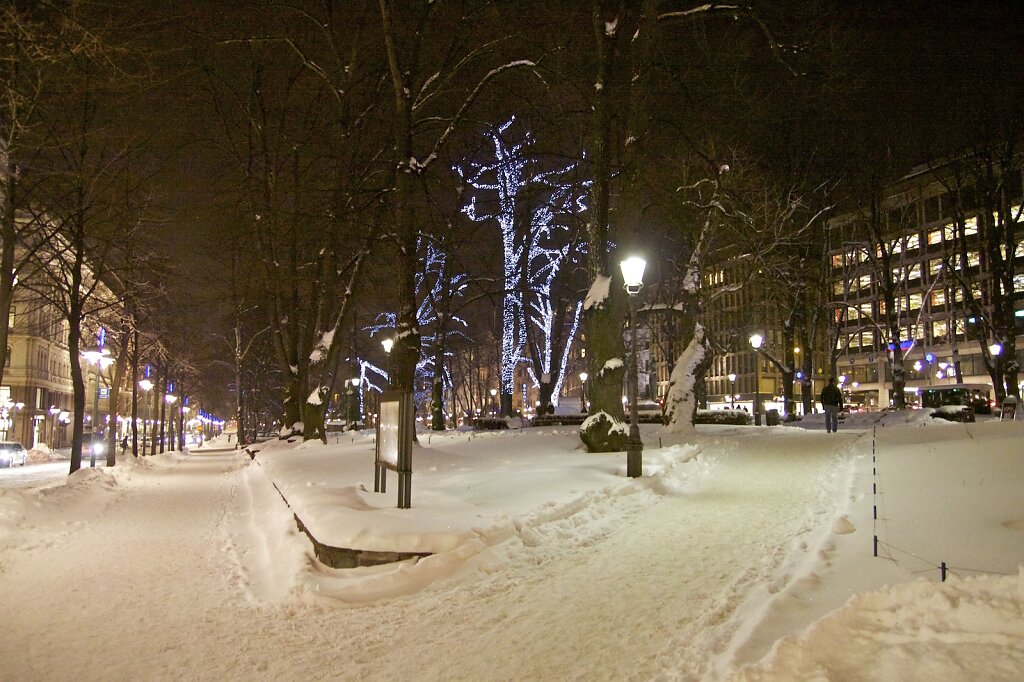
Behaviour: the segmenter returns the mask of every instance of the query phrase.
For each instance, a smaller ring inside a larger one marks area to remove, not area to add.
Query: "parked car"
[[[12,467],[16,464],[22,467],[27,461],[27,452],[21,443],[15,442],[0,442],[0,466],[8,467]]]

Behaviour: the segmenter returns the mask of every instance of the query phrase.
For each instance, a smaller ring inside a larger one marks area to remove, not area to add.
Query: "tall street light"
[[[61,410],[56,405],[52,405],[48,411],[52,418],[52,423],[50,441],[50,445],[52,449],[56,449],[56,435],[58,416]]]
[[[731,408],[735,410],[735,398],[736,394],[735,387],[737,376],[735,373],[729,373],[727,376],[731,384],[730,403]]]
[[[81,355],[88,363],[97,369],[94,373],[95,383],[93,394],[93,404],[90,434],[90,467],[94,468],[97,454],[103,450],[102,439],[98,437],[100,377],[103,369],[113,363],[114,359],[110,357],[108,349],[101,347],[99,349],[83,351]]]
[[[347,381],[348,387],[347,391],[349,395],[348,410],[347,418],[350,430],[356,430],[359,419],[360,411],[359,389],[361,388],[361,380],[358,376]]]
[[[638,391],[638,361],[636,327],[634,319],[635,300],[643,286],[643,276],[646,264],[645,260],[638,256],[632,256],[620,262],[625,288],[629,301],[629,321],[631,348],[629,389],[630,395],[630,427],[627,442],[627,475],[634,478],[642,475],[642,458],[643,444],[639,434],[637,397]]]
[[[749,343],[755,350],[755,410],[755,425],[761,425],[761,409],[760,386],[760,363],[759,350],[762,346],[764,340],[762,335],[756,333],[749,336]]]
[[[154,387],[153,382],[146,377],[138,382],[138,388],[144,392],[144,405],[145,407],[143,421],[143,428],[142,449],[144,455],[146,451],[147,426],[149,419],[150,404],[149,393]]]
[[[171,451],[176,450],[175,443],[175,438],[180,436],[180,434],[175,435],[175,431],[176,423],[172,412],[173,406],[177,401],[178,397],[172,393],[168,393],[163,397],[167,405],[167,410],[169,425],[167,432],[167,449]],[[165,444],[161,443],[161,453]]]
[[[493,388],[489,390],[491,398],[490,412],[492,417],[496,415],[496,397],[498,392],[496,388]]]
[[[389,387],[393,386],[394,382],[392,377],[391,354],[392,349],[395,342],[393,338],[384,338],[381,343],[387,357],[387,370]]]
[[[581,381],[581,413],[587,413],[586,400],[586,382],[588,378],[588,373],[584,371],[579,373],[579,377]]]

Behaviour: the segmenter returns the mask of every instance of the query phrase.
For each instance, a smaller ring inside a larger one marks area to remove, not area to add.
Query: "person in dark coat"
[[[830,377],[827,384],[821,391],[820,398],[825,414],[826,431],[832,433],[838,432],[838,412],[843,409],[843,399],[841,391],[836,385],[836,381],[834,377]]]

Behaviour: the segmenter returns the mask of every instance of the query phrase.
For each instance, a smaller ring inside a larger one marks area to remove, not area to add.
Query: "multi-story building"
[[[916,404],[918,390],[929,385],[954,382],[991,384],[984,357],[992,351],[973,334],[979,309],[985,316],[991,313],[993,279],[977,205],[971,205],[972,191],[960,192],[960,205],[955,205],[948,188],[931,169],[921,167],[890,187],[882,204],[881,230],[867,230],[868,213],[858,210],[834,217],[828,224],[826,269],[833,326],[812,342],[813,349],[794,347],[792,355],[798,369],[802,367],[801,354],[812,352],[811,390],[816,399],[833,361],[850,404],[876,410],[891,404],[892,370],[888,352],[899,353],[906,372],[906,402]],[[701,317],[718,352],[706,374],[704,400],[712,406],[736,406],[752,410],[759,395],[763,406],[781,408],[782,375],[767,356],[785,357],[781,327],[774,313],[772,286],[760,280],[752,258],[741,255],[728,259],[726,265],[705,273],[704,288],[724,291]],[[1024,239],[997,249],[1014,267],[1012,302],[1015,313],[1017,362],[1024,365]],[[899,349],[891,342],[880,268],[889,267],[895,294],[891,303],[899,318]],[[1004,203],[1007,219],[1016,221],[1022,217],[1022,184],[1019,170],[1000,185],[1015,199]],[[667,386],[667,362],[658,353],[659,393]],[[755,353],[747,339],[755,330],[764,336],[763,352]],[[794,395],[799,411],[801,386],[798,375]],[[882,248],[890,255],[888,261],[878,258]]]
[[[43,442],[53,447],[63,447],[69,444],[72,403],[72,387],[69,357],[67,345],[67,324],[52,306],[35,302],[24,296],[20,296],[16,287],[9,323],[9,342],[3,384],[0,388],[0,439],[20,441],[29,449]]]
[[[844,385],[852,403],[872,408],[891,404],[892,370],[889,353],[898,353],[906,372],[906,401],[913,404],[920,388],[943,383],[992,383],[985,360],[991,339],[977,340],[978,315],[993,315],[993,287],[999,286],[993,278],[990,249],[997,248],[1015,269],[1012,292],[1007,292],[1015,313],[1017,363],[1024,363],[1024,345],[1019,341],[1024,333],[1024,240],[1006,246],[987,239],[974,191],[962,191],[958,201],[932,170],[922,167],[889,189],[882,212],[875,218],[884,227],[872,238],[867,235],[865,212],[854,212],[834,218],[829,224],[831,278],[839,325],[837,368],[845,378]],[[1012,177],[1004,178],[1002,186],[1013,199],[1005,204],[1009,211],[999,219],[1016,222],[1021,216],[1021,179],[1019,168]],[[895,296],[888,302],[883,289],[884,266],[890,270]],[[898,315],[898,349],[886,322],[889,312]]]

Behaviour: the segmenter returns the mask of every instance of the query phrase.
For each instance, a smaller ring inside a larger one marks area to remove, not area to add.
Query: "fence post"
[[[941,562],[940,566],[941,582],[945,582],[947,575],[947,566],[945,562]]]
[[[873,535],[873,556],[876,557],[878,556],[878,539],[877,535]]]

